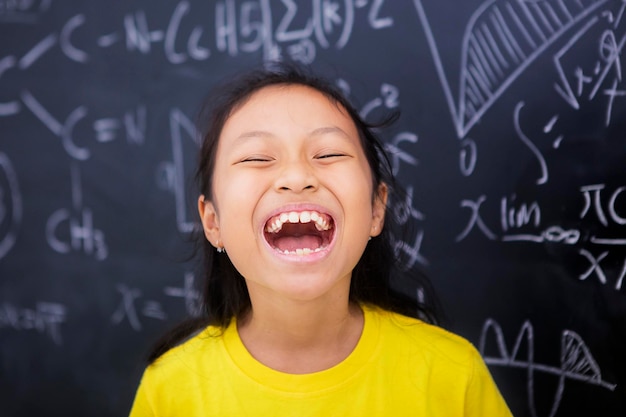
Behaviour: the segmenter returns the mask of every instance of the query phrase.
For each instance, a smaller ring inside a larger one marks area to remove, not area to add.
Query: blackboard
[[[395,243],[406,267],[422,268],[431,278],[449,320],[448,327],[477,345],[515,416],[626,416],[626,88],[623,47],[626,42],[625,0],[284,0],[154,1],[0,0],[0,416],[126,416],[144,365],[143,356],[155,337],[197,308],[198,293],[188,237],[197,225],[187,179],[191,176],[198,146],[192,119],[209,88],[228,75],[270,60],[289,59],[308,64],[335,80],[349,94],[364,117],[373,119],[400,108],[399,122],[382,133],[397,174],[407,190],[407,201],[395,202],[391,213],[414,228],[413,236]]]

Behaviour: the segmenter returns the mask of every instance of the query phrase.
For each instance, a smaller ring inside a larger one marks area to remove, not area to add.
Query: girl
[[[397,272],[385,213],[393,179],[381,145],[349,102],[330,84],[293,66],[283,65],[273,69],[254,72],[228,86],[214,104],[204,136],[197,175],[200,192],[198,207],[203,228],[206,283],[202,316],[178,327],[155,348],[136,395],[130,417],[159,416],[455,416],[498,417],[511,415],[478,352],[467,341],[417,317],[433,319],[426,308],[393,289],[392,280]]]

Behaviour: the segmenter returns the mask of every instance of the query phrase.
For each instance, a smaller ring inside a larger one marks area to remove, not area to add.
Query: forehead
[[[264,126],[271,126],[275,123],[291,122],[300,125],[305,128],[312,128],[327,124],[339,125],[356,133],[356,126],[346,110],[342,105],[323,93],[311,87],[297,84],[283,84],[264,87],[254,93],[237,107],[233,111],[224,126],[224,130],[230,130],[240,128],[249,128],[253,125]]]

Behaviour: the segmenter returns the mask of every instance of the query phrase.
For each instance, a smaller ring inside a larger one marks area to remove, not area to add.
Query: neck
[[[238,321],[238,329],[241,339],[249,352],[260,362],[273,369],[289,373],[308,373],[330,368],[345,359],[354,349],[360,337],[363,326],[363,315],[359,306],[351,303],[346,299],[331,303],[315,301],[305,301],[281,300],[281,302],[257,302],[253,299],[252,310]]]

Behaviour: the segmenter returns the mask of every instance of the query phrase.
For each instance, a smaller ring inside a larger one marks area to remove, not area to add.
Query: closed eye
[[[273,159],[269,157],[259,156],[252,156],[243,159],[238,162],[240,163],[253,162],[271,162]]]
[[[317,159],[326,159],[338,157],[342,157],[347,156],[346,154],[338,153],[331,153],[327,154],[324,154],[317,156]]]

